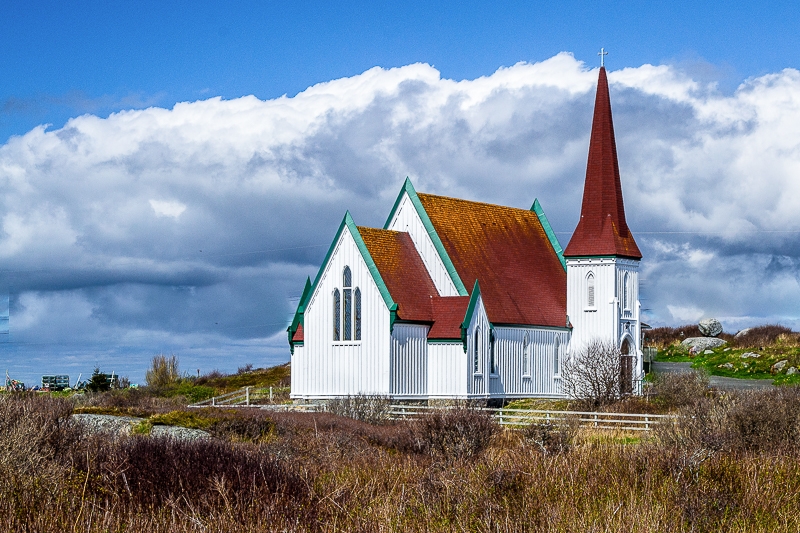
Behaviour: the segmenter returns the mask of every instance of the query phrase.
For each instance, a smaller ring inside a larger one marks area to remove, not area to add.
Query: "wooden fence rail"
[[[635,431],[649,431],[657,424],[666,420],[674,419],[675,415],[617,413],[503,408],[488,408],[479,408],[489,413],[500,425],[510,427],[521,427],[535,423],[544,424],[548,423],[557,424],[575,420],[580,426],[604,429]],[[194,408],[205,407],[245,407],[285,411],[312,412],[324,411],[324,404],[271,404],[262,402],[272,400],[276,391],[271,388],[246,387],[239,390],[189,405]],[[407,404],[390,404],[388,414],[391,420],[405,420],[417,418],[437,409],[443,409],[447,407]]]

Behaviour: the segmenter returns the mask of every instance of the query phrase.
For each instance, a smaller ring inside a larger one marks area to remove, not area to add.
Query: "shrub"
[[[800,440],[800,388],[796,387],[781,388],[741,393],[730,409],[729,417],[733,440],[732,447],[745,450],[762,451],[771,451],[791,447],[797,447]]]
[[[734,347],[747,348],[757,348],[779,344],[796,345],[800,344],[800,333],[794,332],[789,328],[784,326],[775,324],[776,325],[767,325],[751,328],[733,338],[731,343]]]
[[[562,373],[562,391],[570,397],[579,401],[579,408],[592,409],[615,402],[620,396],[620,375],[621,367],[620,360],[621,352],[613,342],[607,341],[593,340],[563,364]]]
[[[374,424],[382,423],[388,420],[390,409],[390,403],[388,398],[382,396],[366,395],[361,395],[357,396],[349,396],[328,400],[325,406],[325,410],[330,413]]]
[[[668,408],[678,408],[691,405],[701,400],[709,393],[709,377],[703,372],[694,370],[690,372],[670,373],[663,373],[656,376],[651,389],[652,393]]]
[[[545,455],[565,453],[570,449],[579,428],[579,418],[575,417],[568,417],[564,420],[555,422],[549,421],[542,423],[533,423],[527,426],[522,430],[522,434],[524,441],[535,446],[540,451]]]
[[[497,426],[488,412],[466,406],[452,408],[434,409],[416,421],[413,429],[418,449],[423,453],[427,453],[434,457],[449,460],[455,460],[469,458],[478,454],[486,448],[497,430]]]
[[[163,388],[176,383],[180,380],[180,376],[177,357],[173,354],[168,357],[162,354],[160,354],[153,357],[150,369],[146,371],[145,378],[148,386],[156,389]]]

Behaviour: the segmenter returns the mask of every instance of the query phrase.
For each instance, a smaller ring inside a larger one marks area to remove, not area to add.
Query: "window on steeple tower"
[[[593,273],[589,273],[586,279],[587,299],[587,307],[595,307],[595,281]]]

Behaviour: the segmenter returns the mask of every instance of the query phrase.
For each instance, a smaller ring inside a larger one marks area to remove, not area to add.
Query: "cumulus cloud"
[[[231,369],[248,361],[260,365],[289,359],[282,332],[307,275],[313,277],[345,210],[349,209],[359,224],[381,226],[406,175],[411,177],[418,190],[528,208],[538,196],[565,246],[579,214],[597,72],[564,53],[538,63],[520,63],[474,80],[450,81],[429,65],[417,64],[391,69],[373,68],[359,75],[316,85],[295,96],[263,101],[251,96],[230,100],[217,98],[115,113],[104,119],[90,114],[73,118],[60,129],[37,128],[0,146],[0,261],[11,292],[11,340],[5,353],[21,370],[42,352],[63,355],[62,361],[131,361],[129,373],[140,373],[151,353],[174,351],[192,367]],[[730,95],[669,65],[646,65],[608,73],[628,219],[643,252],[643,305],[652,324],[676,323],[705,315],[725,316],[730,328],[771,319],[797,325],[800,265],[800,72],[790,69],[745,81]]]

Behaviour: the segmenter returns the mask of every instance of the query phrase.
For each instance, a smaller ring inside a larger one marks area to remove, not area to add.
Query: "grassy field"
[[[683,339],[692,336],[700,336],[693,326],[686,326],[682,328],[660,328],[653,331],[652,336],[659,349],[657,361],[690,362],[693,368],[701,369],[709,374],[737,378],[760,379],[773,379],[776,385],[793,385],[800,384],[800,372],[792,374],[790,368],[800,369],[800,334],[779,326],[764,326],[750,330],[749,334],[736,338],[730,334],[721,336],[729,342],[724,346],[692,355],[680,344]],[[785,361],[780,371],[775,368],[776,363]]]
[[[146,391],[118,391],[62,398],[41,394],[0,395],[0,528],[9,531],[168,532],[198,531],[389,531],[568,531],[572,532],[799,531],[800,523],[800,388],[787,387],[760,393],[721,396],[707,393],[698,380],[673,377],[671,382],[657,382],[654,403],[683,417],[650,433],[601,432],[567,425],[499,429],[484,412],[466,408],[437,412],[417,421],[368,423],[327,413],[271,413],[256,409],[186,409],[177,397],[155,397]],[[180,441],[135,434],[127,436],[87,433],[70,421],[75,411],[132,414],[147,418],[150,425],[165,424],[204,429],[212,436],[206,440]]]

